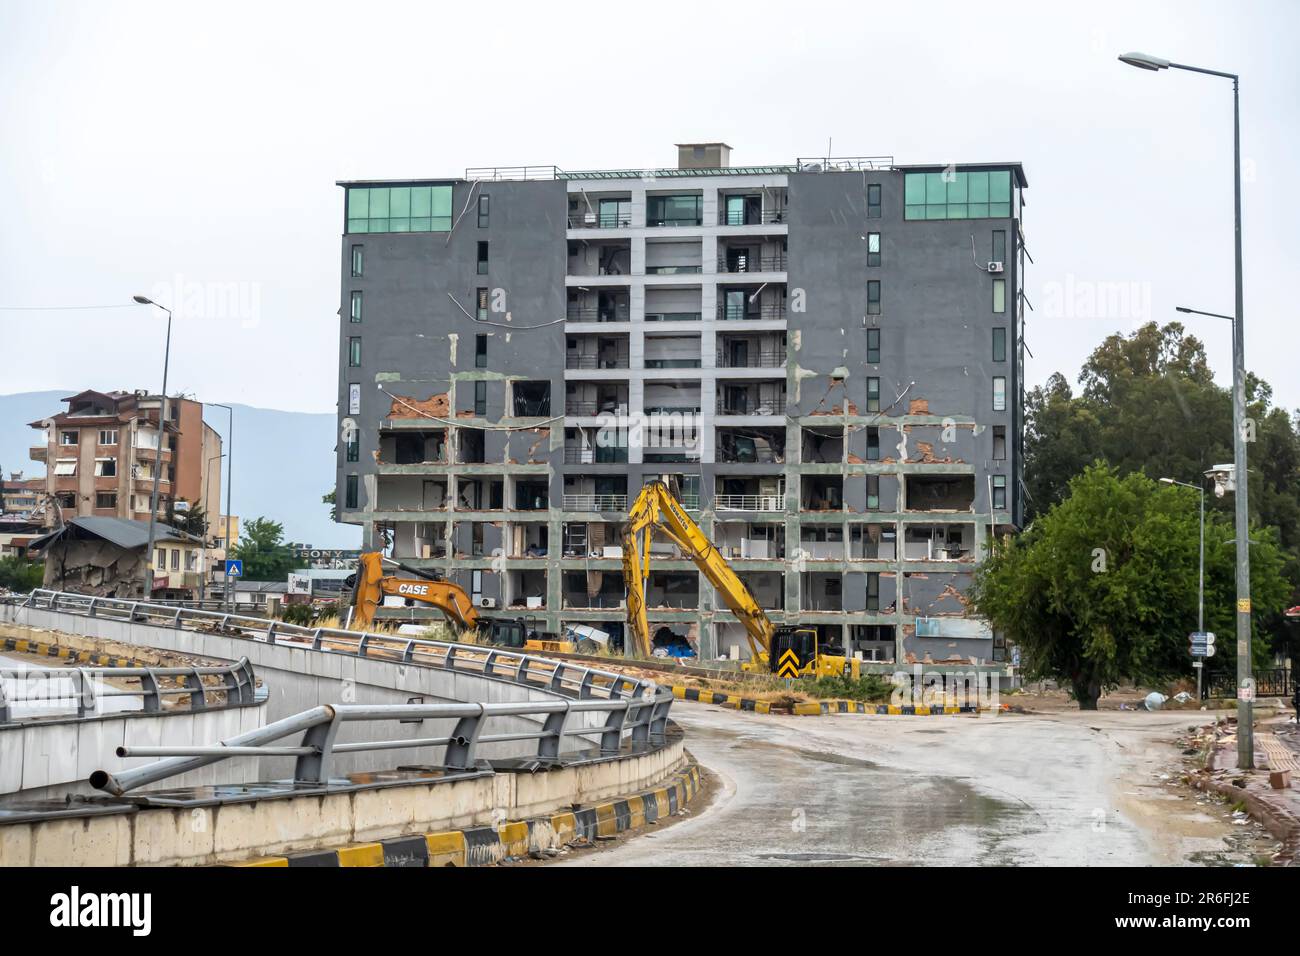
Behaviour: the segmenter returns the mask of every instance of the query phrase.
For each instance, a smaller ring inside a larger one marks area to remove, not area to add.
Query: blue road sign
[[[225,572],[227,577],[242,577],[243,569],[242,560],[231,559],[225,562]]]

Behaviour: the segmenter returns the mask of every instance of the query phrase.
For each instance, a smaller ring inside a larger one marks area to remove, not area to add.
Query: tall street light
[[[163,435],[168,418],[167,395],[167,385],[172,317],[172,311],[143,295],[136,295],[132,297],[137,304],[155,306],[168,314],[160,411],[158,429],[158,445],[156,451],[153,483],[152,487],[146,551],[145,574],[145,600],[152,600],[153,595],[154,557],[154,546],[160,475],[162,468]]]
[[[226,457],[227,463],[226,506],[226,530],[224,542],[225,561],[231,560],[232,544],[231,540],[232,528],[231,493],[233,482],[233,407],[221,403],[207,402],[206,405],[227,409],[229,420],[228,424]],[[223,597],[228,610],[233,608],[232,597],[232,588],[229,574],[223,569],[224,592]]]
[[[1236,583],[1237,595],[1236,622],[1238,749],[1238,769],[1252,769],[1254,761],[1253,734],[1253,682],[1251,678],[1251,609],[1249,563],[1247,452],[1243,428],[1245,417],[1245,398],[1243,286],[1241,210],[1241,181],[1239,95],[1239,76],[1235,74],[1191,66],[1140,53],[1127,53],[1119,57],[1121,61],[1138,68],[1151,71],[1177,69],[1230,79],[1233,86],[1235,288],[1235,311],[1233,319],[1233,375]]]
[[[1198,617],[1197,634],[1204,634],[1204,564],[1205,542],[1205,491],[1203,487],[1166,477],[1158,479],[1161,483],[1191,488],[1199,492],[1200,496],[1200,525],[1198,591]],[[1198,707],[1201,700],[1203,665],[1196,668],[1197,672],[1197,697]]]

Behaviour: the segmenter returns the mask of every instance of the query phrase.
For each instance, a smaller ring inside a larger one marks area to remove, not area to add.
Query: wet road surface
[[[1203,715],[1187,713],[1106,712],[1033,715],[926,717],[790,717],[741,714],[709,706],[674,706],[673,719],[686,730],[688,750],[716,775],[713,803],[687,819],[606,848],[585,851],[557,865],[1141,865],[1249,862],[1257,848],[1244,846],[1247,834],[1232,825],[1222,808],[1199,803],[1197,795],[1175,783],[1181,757],[1173,739]]]

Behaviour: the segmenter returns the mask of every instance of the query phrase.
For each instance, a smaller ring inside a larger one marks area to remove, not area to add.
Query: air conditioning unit
[[[476,600],[477,607],[487,609],[495,609],[497,606],[497,599],[489,597],[481,597]]]
[[[1004,273],[1004,263],[999,261],[991,261],[987,263],[987,271],[990,273]]]

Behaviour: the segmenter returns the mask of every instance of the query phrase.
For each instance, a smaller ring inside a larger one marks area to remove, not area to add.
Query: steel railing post
[[[157,713],[162,711],[162,699],[158,680],[152,669],[146,668],[145,673],[141,678],[142,689],[144,692],[142,700],[143,710],[148,713]]]
[[[340,722],[336,713],[331,708],[331,716],[329,720],[315,725],[307,729],[302,740],[302,745],[312,748],[312,753],[298,757],[295,764],[294,777],[295,784],[306,784],[323,785],[328,784],[333,747],[336,740]]]
[[[625,708],[618,708],[610,711],[607,715],[603,731],[601,735],[600,750],[602,756],[607,756],[617,754],[621,747],[621,739],[622,731],[627,712]]]
[[[569,702],[565,701],[564,709],[549,713],[544,722],[538,748],[538,758],[543,761],[558,762],[565,724],[568,716],[570,707]]]
[[[206,696],[203,683],[197,668],[183,678],[184,685],[191,689],[190,700],[190,711],[206,709]]]
[[[474,764],[475,752],[484,721],[483,705],[479,704],[477,714],[460,718],[451,735],[451,739],[446,748],[444,764],[448,769],[473,770]]]

